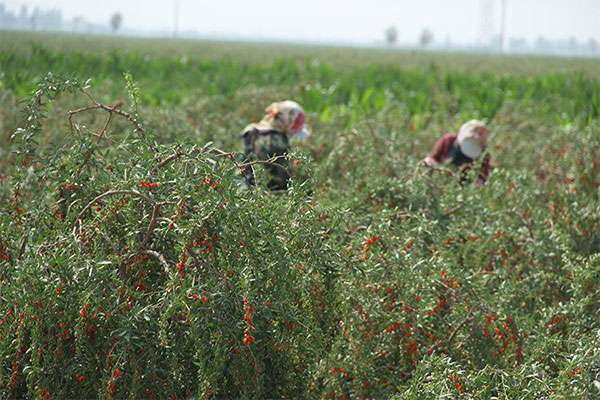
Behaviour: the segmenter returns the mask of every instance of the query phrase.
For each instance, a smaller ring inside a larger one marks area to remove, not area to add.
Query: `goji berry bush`
[[[522,72],[523,59],[506,60],[489,71],[464,69],[469,56],[453,56],[457,67],[421,64],[424,68],[389,65],[388,53],[365,53],[351,63],[314,49],[262,62],[245,55],[253,49],[232,46],[232,54],[165,55],[142,42],[141,50],[92,50],[40,41],[23,49],[2,48],[0,55],[0,126],[0,398],[163,398],[167,399],[272,398],[594,398],[600,395],[600,179],[600,84],[589,72],[553,71],[538,67]],[[256,164],[258,188],[247,189],[240,178],[239,133],[270,101],[292,97],[304,104],[314,135],[308,143],[296,143],[289,157],[292,180],[287,193],[269,193],[264,171]],[[438,136],[472,117],[486,118],[492,133],[490,142],[493,170],[486,186],[462,185],[453,170],[432,173],[418,165]]]

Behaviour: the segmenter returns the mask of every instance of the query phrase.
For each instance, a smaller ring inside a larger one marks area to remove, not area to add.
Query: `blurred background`
[[[231,0],[212,1],[200,0],[155,0],[133,1],[106,0],[101,2],[84,0],[38,0],[34,1],[0,0],[0,30],[49,31],[143,37],[173,37],[191,39],[273,42],[410,49],[488,53],[539,54],[592,57],[600,56],[600,2],[596,0],[458,0],[422,0],[418,1],[398,0],[306,0],[300,1],[258,0],[251,1]]]

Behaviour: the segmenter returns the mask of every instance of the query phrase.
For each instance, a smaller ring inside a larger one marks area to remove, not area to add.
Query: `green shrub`
[[[183,61],[172,57],[146,59],[136,52],[83,53],[34,47],[29,58],[8,51],[1,53],[1,93],[3,127],[13,138],[1,146],[0,183],[0,398],[454,398],[593,398],[599,394],[600,214],[600,134],[595,105],[598,83],[581,75],[498,76],[441,69],[403,70],[390,66],[348,67],[286,59],[269,64],[246,64],[233,60]],[[281,96],[301,99],[315,134],[309,144],[294,144],[292,185],[285,195],[264,191],[267,178],[258,167],[259,189],[247,190],[239,179],[236,154],[239,129],[262,112],[263,105]],[[461,186],[451,173],[430,174],[416,165],[438,136],[471,116],[488,117],[493,134],[490,145],[494,169],[486,187]],[[17,98],[32,87],[34,95],[17,106]],[[77,79],[58,78],[56,73],[67,73]],[[80,81],[94,75],[95,83]]]

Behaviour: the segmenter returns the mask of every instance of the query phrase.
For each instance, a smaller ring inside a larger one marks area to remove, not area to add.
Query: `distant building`
[[[0,3],[0,28],[6,29],[15,26],[17,23],[17,17],[6,9],[5,5]]]
[[[510,38],[509,41],[508,46],[509,52],[514,53],[526,53],[530,51],[530,49],[528,45],[527,40],[523,38]]]
[[[63,19],[62,12],[56,9],[45,11],[36,7],[30,14],[26,6],[22,6],[18,14],[16,14],[7,9],[5,5],[0,2],[0,29],[15,30],[61,30],[63,26]]]

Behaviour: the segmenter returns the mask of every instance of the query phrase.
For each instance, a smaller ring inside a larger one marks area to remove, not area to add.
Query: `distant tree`
[[[450,33],[446,34],[445,39],[444,46],[447,48],[451,48],[452,46],[452,41]]]
[[[520,52],[526,51],[528,46],[527,41],[526,39],[522,38],[517,38],[513,37],[509,39],[509,46],[508,46],[511,51]]]
[[[574,37],[570,37],[567,44],[568,48],[570,52],[573,52],[577,51],[578,47],[578,42],[576,38]]]
[[[110,21],[110,25],[112,29],[115,33],[119,30],[122,24],[123,20],[121,13],[117,12],[111,16]]]
[[[20,21],[25,21],[28,17],[28,10],[27,6],[23,5],[22,5],[20,9],[19,18],[22,20]]]
[[[81,30],[84,22],[84,20],[82,16],[77,16],[73,18],[72,23],[72,28],[74,32]]]
[[[590,38],[588,41],[588,48],[589,52],[594,54],[598,52],[600,46],[597,40],[593,38]]]
[[[38,18],[39,20],[40,15],[40,11],[38,7],[36,7],[32,13],[30,17],[31,25],[31,29],[35,31],[37,28]]]
[[[398,31],[396,27],[395,26],[391,26],[387,28],[386,28],[384,32],[386,42],[390,45],[395,45],[398,39]]]
[[[425,28],[422,32],[419,39],[419,43],[421,47],[426,47],[433,42],[434,36],[433,32],[427,28]]]
[[[551,42],[547,39],[543,37],[538,37],[535,42],[535,46],[536,50],[544,52],[545,51],[547,51],[551,49]]]

